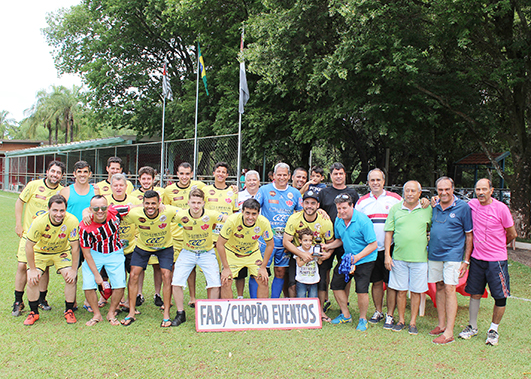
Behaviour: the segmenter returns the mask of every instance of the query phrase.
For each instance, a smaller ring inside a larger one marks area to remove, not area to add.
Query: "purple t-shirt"
[[[508,208],[504,203],[492,198],[492,203],[488,205],[481,205],[478,199],[473,199],[468,203],[472,211],[474,248],[472,253],[472,257],[480,260],[489,261],[502,261],[507,260],[506,235],[505,229],[513,226],[514,224],[511,214]]]

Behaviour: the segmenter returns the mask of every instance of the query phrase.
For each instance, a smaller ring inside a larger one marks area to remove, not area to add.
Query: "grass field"
[[[418,320],[419,335],[411,336],[405,331],[399,333],[383,330],[382,325],[370,326],[367,332],[355,332],[356,323],[336,326],[327,323],[321,330],[261,331],[213,333],[196,333],[193,309],[187,307],[187,322],[177,328],[162,329],[159,325],[163,315],[152,303],[153,290],[152,271],[148,268],[144,292],[146,303],[139,308],[143,312],[131,327],[113,326],[103,322],[91,328],[84,325],[91,315],[82,309],[75,313],[79,323],[68,326],[63,319],[64,301],[62,278],[57,275],[51,275],[48,299],[53,308],[50,312],[41,312],[41,319],[32,327],[22,326],[25,315],[17,318],[11,316],[18,239],[14,231],[15,223],[14,212],[15,194],[0,192],[0,209],[4,209],[0,217],[0,256],[7,265],[0,273],[0,378],[88,378],[235,377],[316,378],[320,377],[407,378],[413,377],[432,378],[466,378],[470,377],[497,378],[531,378],[531,329],[529,325],[531,302],[519,299],[509,299],[506,313],[499,330],[501,343],[496,347],[486,346],[484,342],[491,315],[493,303],[492,298],[482,299],[479,322],[480,335],[468,341],[459,340],[447,346],[435,346],[427,332],[437,325],[436,311],[429,299],[426,308],[426,315]],[[531,300],[531,268],[510,261],[511,286],[512,296]],[[458,295],[459,308],[455,331],[456,335],[466,325],[468,318],[468,299]],[[198,297],[206,297],[203,276],[199,274]],[[333,318],[340,313],[334,301],[328,315]],[[83,293],[78,288],[78,298],[82,303]],[[353,318],[357,316],[357,308],[352,306]],[[351,304],[356,304],[355,298],[351,296]],[[371,304],[369,312],[374,310]]]

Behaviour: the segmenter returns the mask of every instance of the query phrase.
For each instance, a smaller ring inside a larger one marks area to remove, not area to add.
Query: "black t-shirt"
[[[320,208],[326,211],[330,217],[333,224],[337,216],[337,208],[334,202],[335,198],[339,195],[343,193],[348,193],[352,198],[354,205],[358,201],[359,197],[355,189],[348,187],[340,190],[331,186],[322,189],[319,193],[320,204]]]

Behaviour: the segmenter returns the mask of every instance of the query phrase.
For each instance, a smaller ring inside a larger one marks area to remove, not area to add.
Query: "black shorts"
[[[487,283],[488,283],[491,295],[494,299],[502,299],[510,296],[510,283],[508,269],[508,264],[507,260],[503,261],[485,261],[472,258],[471,257],[467,284],[464,291],[472,295],[479,295],[483,294]]]
[[[334,264],[334,257],[336,258],[338,263],[340,263],[341,259],[344,254],[344,250],[343,246],[336,248],[330,257],[322,263],[323,268],[327,270],[327,271],[331,270]]]
[[[247,267],[242,267],[238,273],[237,277],[233,278],[236,280],[241,279],[245,279],[248,275],[248,269]]]
[[[370,285],[370,279],[374,266],[375,262],[374,261],[356,265],[356,269],[353,275],[348,275],[348,281],[345,281],[346,274],[339,274],[339,270],[340,262],[335,266],[330,286],[332,290],[344,290],[346,287],[346,285],[353,277],[356,284],[356,293],[368,293],[369,283]]]
[[[370,282],[375,283],[381,281],[387,284],[389,281],[389,271],[385,267],[385,250],[379,250],[378,253],[373,270],[371,275]],[[391,256],[393,255],[394,245],[393,243],[391,246]]]
[[[125,255],[125,267],[126,273],[130,273],[131,267],[131,262],[133,254],[134,253],[130,253]]]
[[[326,280],[329,269],[325,264],[324,260],[322,264],[318,265],[320,280],[318,283],[318,291],[327,291],[327,285]],[[288,281],[288,286],[290,287],[296,285],[296,279],[295,281],[296,271],[296,260],[293,256],[289,261],[288,276],[289,276]],[[330,259],[331,262],[333,260],[333,256]]]
[[[166,269],[171,271],[173,266],[173,256],[174,252],[173,250],[173,246],[160,250],[150,252],[142,249],[137,246],[133,251],[131,260],[129,265],[140,267],[146,269],[149,259],[153,255],[157,255],[161,269]]]

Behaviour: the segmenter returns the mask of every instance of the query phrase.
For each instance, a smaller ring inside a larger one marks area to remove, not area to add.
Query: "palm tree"
[[[0,112],[0,139],[2,139],[8,136],[10,132],[13,128],[15,123],[15,120],[11,118],[8,118],[9,112],[4,110]]]

